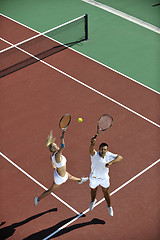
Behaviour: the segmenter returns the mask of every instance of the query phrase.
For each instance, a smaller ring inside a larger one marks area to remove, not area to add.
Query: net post
[[[85,14],[85,40],[88,40],[88,14]]]

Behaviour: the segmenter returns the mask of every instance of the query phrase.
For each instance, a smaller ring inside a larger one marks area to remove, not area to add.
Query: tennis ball
[[[78,122],[80,123],[84,120],[82,118],[78,118]]]

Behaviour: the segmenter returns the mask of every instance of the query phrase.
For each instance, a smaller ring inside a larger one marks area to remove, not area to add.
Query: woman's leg
[[[78,177],[73,176],[67,172],[68,176],[69,179],[75,181],[76,181],[80,184],[81,184],[87,181],[88,179],[88,177],[76,178]]]
[[[54,181],[51,187],[51,188],[46,191],[45,191],[39,196],[37,200],[38,200],[38,202],[43,199],[43,198],[47,196],[52,192],[54,192],[54,190],[58,188],[60,185],[55,184],[55,183]]]
[[[80,182],[81,180],[81,178],[76,178],[78,177],[73,176],[67,172],[68,174],[68,178],[71,180]]]

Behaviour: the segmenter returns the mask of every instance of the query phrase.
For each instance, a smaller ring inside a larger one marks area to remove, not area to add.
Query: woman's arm
[[[61,156],[63,151],[65,147],[64,137],[61,136],[60,139],[61,139],[61,143],[60,147],[55,156],[56,162],[61,162]]]

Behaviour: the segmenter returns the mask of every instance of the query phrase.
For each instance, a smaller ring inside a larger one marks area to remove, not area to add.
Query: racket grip
[[[90,140],[92,140],[97,139],[95,138],[99,135],[97,134]]]
[[[61,138],[64,138],[64,135],[65,131],[63,131],[62,134]]]

